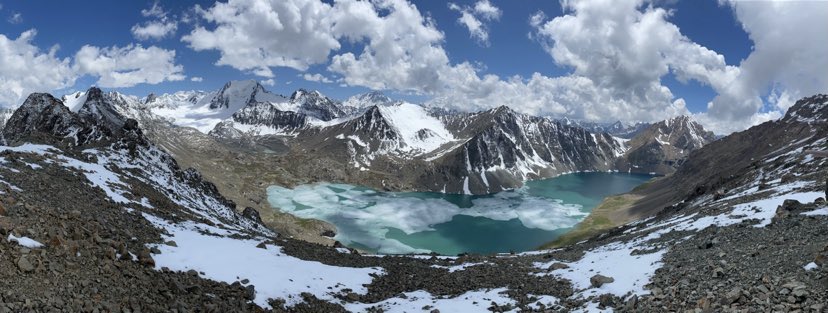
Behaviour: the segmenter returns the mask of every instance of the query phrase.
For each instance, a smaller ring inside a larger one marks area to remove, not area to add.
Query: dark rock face
[[[59,141],[69,138],[74,140],[74,144],[82,144],[97,134],[95,129],[71,111],[59,100],[49,94],[41,93],[32,93],[25,101],[12,115],[3,129],[3,137],[9,142],[15,142],[27,137],[45,133],[50,137],[55,137]]]
[[[653,124],[639,133],[628,142],[629,147],[624,156],[616,162],[616,166],[620,171],[625,172],[669,174],[675,171],[687,158],[691,152],[700,148],[716,139],[713,133],[705,130],[701,125],[686,116],[681,116]]]
[[[290,133],[298,131],[308,126],[308,118],[306,114],[289,111],[281,111],[269,103],[259,102],[249,104],[244,108],[233,114],[232,118],[234,122],[250,125],[260,125],[267,126],[285,133]]]
[[[519,114],[506,107],[501,107],[496,109],[469,116],[463,120],[456,120],[451,128],[463,131],[459,135],[474,134],[461,148],[447,154],[436,161],[440,169],[447,177],[443,181],[455,182],[445,188],[450,192],[464,192],[466,188],[474,194],[495,192],[520,186],[524,180],[548,177],[568,171],[591,170],[607,171],[616,156],[622,149],[621,144],[607,134],[593,134],[580,127],[568,126],[557,121]],[[466,178],[469,186],[464,186]]]
[[[261,224],[263,223],[260,215],[258,211],[255,209],[251,207],[246,207],[242,212],[242,216],[243,216],[256,222]]]
[[[98,126],[110,135],[116,131],[122,128],[126,121],[125,117],[118,113],[113,104],[115,98],[111,97],[105,97],[102,91],[96,87],[92,87],[87,92],[87,98],[85,102],[79,110],[78,115],[83,119]]]
[[[323,121],[329,121],[345,115],[345,113],[338,102],[322,95],[316,91],[308,91],[303,89],[299,89],[290,96],[290,101],[301,104],[299,106],[300,112],[319,119]]]
[[[156,99],[157,101],[157,95],[153,93],[150,93],[146,98],[144,102],[144,104],[148,104],[154,102]]]

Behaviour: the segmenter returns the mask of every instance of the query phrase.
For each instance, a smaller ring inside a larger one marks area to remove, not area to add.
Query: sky
[[[229,80],[256,79],[273,92],[288,95],[298,88],[315,89],[338,99],[377,89],[398,99],[472,112],[504,105],[528,114],[596,121],[652,122],[678,115],[690,115],[717,134],[725,134],[780,117],[798,98],[828,92],[828,1],[651,0],[507,0],[457,0],[452,2],[401,0],[241,0],[204,1],[92,1],[0,0],[0,107],[18,107],[31,91],[61,95],[95,86],[137,96],[183,90],[216,90]]]

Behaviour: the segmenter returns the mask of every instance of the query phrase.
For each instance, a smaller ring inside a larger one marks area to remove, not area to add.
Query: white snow
[[[224,96],[228,101],[228,107],[210,108],[210,101],[219,96],[218,91],[207,94],[195,91],[161,95],[155,102],[149,104],[149,110],[154,114],[170,119],[173,124],[180,126],[192,127],[206,134],[214,128],[216,124],[231,117],[236,112],[246,106],[250,97],[258,86],[257,82],[252,80],[245,81],[232,81],[229,86],[224,92]],[[271,93],[259,91],[256,95],[255,101],[264,102],[270,102],[276,105],[287,103],[288,99]],[[189,101],[194,97],[198,100],[195,102]]]
[[[47,161],[50,162],[58,161],[60,165],[77,169],[81,171],[90,182],[94,186],[101,188],[113,201],[120,203],[129,203],[133,202],[125,197],[127,185],[121,181],[119,177],[102,165],[103,163],[98,164],[85,162],[59,154],[59,150],[47,145],[36,145],[27,143],[16,147],[0,146],[0,151],[9,151],[27,153],[32,153],[47,156],[53,156]],[[105,160],[98,157],[99,163]],[[33,168],[40,168],[35,166],[29,165]],[[86,152],[95,150],[86,150]]]
[[[75,93],[63,96],[62,100],[65,106],[69,108],[73,112],[78,112],[82,106],[86,101],[87,97],[86,92],[75,92]]]
[[[441,297],[437,297],[428,292],[421,290],[405,293],[406,298],[395,297],[376,303],[349,303],[344,305],[347,310],[353,312],[365,312],[370,308],[374,307],[381,308],[385,313],[423,312],[425,306],[431,306],[427,311],[436,309],[442,312],[487,312],[493,301],[499,305],[513,304],[516,302],[504,294],[507,288],[496,288],[498,289],[470,291],[453,298]]]
[[[22,237],[17,237],[12,234],[9,234],[8,238],[7,236],[7,241],[12,242],[12,241],[17,242],[18,245],[29,248],[40,248],[44,246],[43,244],[37,241],[30,238],[24,236]]]
[[[804,270],[809,271],[817,269],[819,267],[816,263],[812,262],[811,262],[807,264],[803,267]]]
[[[436,265],[432,265],[429,267],[435,268],[446,269],[450,273],[452,273],[458,271],[462,271],[470,267],[481,265],[494,265],[487,262],[479,262],[477,263],[464,263],[459,265],[447,266]]]
[[[823,207],[821,208],[806,212],[803,212],[802,215],[811,216],[828,216],[828,207]]]
[[[440,120],[428,114],[424,108],[418,105],[402,102],[393,105],[383,106],[379,107],[381,114],[399,133],[408,147],[420,153],[428,153],[438,148],[444,144],[454,140],[452,134],[448,131]],[[434,135],[425,139],[418,138],[417,132],[425,128]]]
[[[611,313],[615,311],[611,308],[600,309],[599,307],[599,303],[597,302],[587,302],[585,307],[583,308],[577,309],[572,311],[572,313]]]
[[[629,294],[642,295],[649,293],[644,287],[654,274],[656,269],[660,267],[663,254],[667,251],[666,249],[647,254],[631,255],[633,251],[642,247],[632,243],[612,243],[586,252],[582,258],[573,262],[564,262],[569,268],[552,271],[551,274],[571,281],[575,289],[580,291],[582,296],[597,295],[608,293],[623,297]],[[592,288],[590,278],[597,274],[614,278],[614,282],[605,284],[598,288]],[[538,266],[543,269],[548,269],[552,264],[561,261],[552,261]]]
[[[735,218],[731,219],[735,224],[745,219],[759,219],[762,221],[754,226],[756,227],[763,227],[769,225],[775,215],[777,207],[782,204],[785,200],[790,199],[797,200],[802,203],[807,203],[812,202],[817,198],[824,196],[824,192],[799,192],[795,193],[781,194],[773,197],[735,206],[731,214],[736,215],[746,215],[746,218]]]
[[[534,297],[538,299],[534,302],[527,304],[530,309],[541,311],[541,304],[547,310],[548,310],[556,306],[560,301],[557,297],[552,296],[548,295],[536,295],[528,294],[528,298]]]
[[[156,226],[165,230],[169,234],[164,236],[164,240],[175,240],[177,247],[162,244],[152,245],[160,250],[160,254],[153,255],[158,271],[163,267],[178,271],[187,271],[191,269],[204,273],[203,277],[214,280],[230,283],[243,279],[249,279],[256,291],[254,302],[264,308],[269,308],[267,299],[284,298],[289,306],[302,302],[300,294],[304,292],[310,293],[323,300],[335,300],[334,295],[345,289],[350,289],[359,294],[364,294],[368,290],[363,285],[372,283],[372,275],[382,275],[384,270],[377,268],[352,268],[332,266],[313,261],[306,261],[284,254],[279,246],[267,244],[265,249],[255,247],[263,240],[246,240],[224,237],[234,232],[202,224],[188,222],[177,224],[172,224],[160,218],[144,213],[144,217]],[[204,230],[217,235],[215,236],[203,234]]]

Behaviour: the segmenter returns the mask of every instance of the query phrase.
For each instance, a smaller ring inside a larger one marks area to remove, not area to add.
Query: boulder
[[[246,207],[242,212],[242,216],[243,216],[260,224],[262,224],[263,223],[259,212],[255,209],[251,207]]]
[[[614,282],[614,278],[597,274],[590,278],[590,282],[592,286],[593,287],[598,288],[605,284],[611,283]]]
[[[550,272],[551,271],[562,269],[566,269],[570,267],[569,266],[563,263],[559,262],[554,262],[549,268]]]

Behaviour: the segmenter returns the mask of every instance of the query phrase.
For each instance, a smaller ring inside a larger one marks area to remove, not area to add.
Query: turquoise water
[[[607,196],[627,192],[650,179],[649,175],[618,173],[576,173],[553,178],[528,182],[522,189],[481,196],[471,196],[424,192],[381,192],[353,185],[323,183],[299,186],[293,189],[274,186],[268,187],[268,200],[273,207],[300,217],[320,219],[336,225],[338,230],[336,239],[349,246],[373,252],[390,254],[435,252],[446,255],[454,255],[465,252],[479,253],[518,252],[532,250],[570,230]]]

